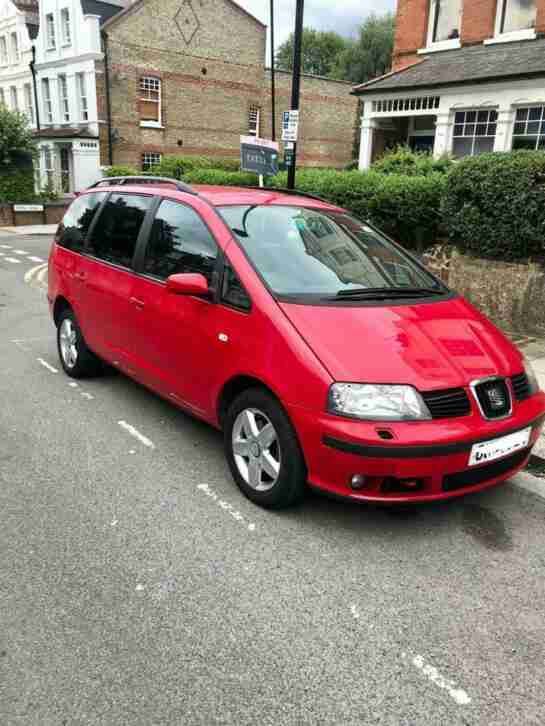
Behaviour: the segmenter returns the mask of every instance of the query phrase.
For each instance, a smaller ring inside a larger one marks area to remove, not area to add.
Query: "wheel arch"
[[[55,300],[53,311],[53,319],[56,326],[58,327],[60,320],[61,315],[64,311],[68,309],[72,309],[71,305],[67,299],[60,294]]]
[[[254,388],[260,388],[266,391],[273,396],[280,406],[285,409],[277,393],[268,385],[261,380],[251,375],[243,374],[239,374],[230,379],[225,383],[218,396],[216,409],[217,417],[220,427],[223,428],[224,420],[229,407],[236,397],[246,390]]]

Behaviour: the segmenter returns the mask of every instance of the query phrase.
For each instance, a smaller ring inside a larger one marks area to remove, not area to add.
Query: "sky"
[[[372,12],[380,14],[388,10],[395,10],[396,0],[341,0],[337,2],[333,0],[305,0],[304,26],[311,27],[321,30],[332,30],[342,35],[349,37],[353,34],[358,25]],[[276,48],[284,41],[293,30],[296,4],[295,0],[274,0],[275,8],[275,42]],[[243,7],[269,26],[270,0],[235,0]]]

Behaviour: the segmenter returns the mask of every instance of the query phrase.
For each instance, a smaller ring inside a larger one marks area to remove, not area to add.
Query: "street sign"
[[[290,111],[285,111],[283,114],[282,141],[286,142],[297,142],[299,122],[299,110],[292,110]]]
[[[278,172],[279,150],[279,143],[268,140],[261,139],[251,136],[240,136],[241,150],[241,170],[255,173],[262,176],[275,176]]]
[[[39,204],[15,204],[13,207],[14,211],[22,213],[27,212],[44,212],[44,206]]]

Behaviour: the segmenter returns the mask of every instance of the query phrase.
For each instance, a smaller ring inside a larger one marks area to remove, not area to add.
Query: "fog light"
[[[364,488],[366,484],[366,476],[359,474],[357,474],[352,476],[351,480],[350,485],[353,490],[360,490]]]

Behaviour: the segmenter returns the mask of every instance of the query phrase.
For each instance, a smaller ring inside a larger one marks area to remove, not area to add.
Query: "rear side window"
[[[58,237],[58,244],[61,246],[71,250],[78,251],[82,250],[85,244],[85,240],[90,227],[96,213],[106,196],[106,192],[97,192],[83,195],[74,201],[67,211],[62,221]]]
[[[89,252],[100,259],[126,267],[131,267],[135,249],[139,234],[147,212],[152,203],[152,197],[126,194],[112,194],[102,211],[91,236],[89,244]]]
[[[215,240],[198,214],[191,208],[178,203],[166,200],[161,203],[156,215],[147,247],[144,265],[144,272],[164,280],[171,275],[181,273],[202,273],[211,285],[218,250]]]

